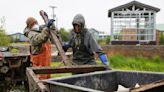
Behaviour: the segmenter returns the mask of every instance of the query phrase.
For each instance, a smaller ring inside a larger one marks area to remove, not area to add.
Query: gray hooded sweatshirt
[[[96,40],[93,36],[89,31],[86,27],[85,29],[85,21],[84,17],[80,14],[77,14],[74,18],[72,24],[75,25],[73,24],[77,24],[81,25],[81,29],[80,33],[76,33],[75,34],[74,29],[70,32],[70,36],[71,38],[69,42],[70,46],[71,48],[72,46],[73,52],[73,61],[75,64],[82,65],[87,64],[94,65],[96,64],[94,55],[95,51],[97,54],[103,54],[102,49],[99,44],[98,44]]]

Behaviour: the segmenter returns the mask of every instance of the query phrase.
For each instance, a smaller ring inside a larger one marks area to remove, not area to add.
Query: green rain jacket
[[[93,36],[89,31],[86,27],[85,29],[85,22],[84,17],[80,14],[79,14],[75,16],[73,20],[72,24],[81,24],[82,28],[81,27],[81,32],[79,33],[75,33],[73,29],[70,33],[70,39],[69,44],[73,51],[73,63],[77,64],[78,65],[86,65],[84,64],[94,65],[96,64],[95,60],[94,53],[101,54],[103,54],[102,48],[100,46],[97,42],[95,38]],[[65,52],[68,48],[64,48]]]

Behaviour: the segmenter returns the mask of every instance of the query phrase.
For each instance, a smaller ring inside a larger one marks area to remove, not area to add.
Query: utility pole
[[[54,9],[58,7],[54,6],[50,6],[51,9],[52,7],[52,17],[54,20],[56,16],[54,12]]]
[[[6,21],[5,16],[4,16],[0,18],[0,31],[1,31],[5,32],[6,28]]]
[[[52,17],[55,21],[56,25],[57,28],[57,20],[56,15],[54,11],[55,8],[58,8],[55,6],[49,6],[52,10]]]

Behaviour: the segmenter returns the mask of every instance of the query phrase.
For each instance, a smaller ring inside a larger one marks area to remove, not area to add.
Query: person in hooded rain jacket
[[[64,43],[63,47],[64,51],[67,51],[68,48],[72,48],[73,52],[73,61],[72,59],[73,64],[78,65],[96,65],[95,58],[94,52],[95,53],[97,53],[100,59],[104,65],[109,65],[109,62],[106,55],[103,51],[103,50],[96,40],[93,36],[85,26],[85,20],[83,16],[84,15],[78,14],[74,17],[72,24],[73,25],[73,29],[70,33],[70,41],[66,43]]]

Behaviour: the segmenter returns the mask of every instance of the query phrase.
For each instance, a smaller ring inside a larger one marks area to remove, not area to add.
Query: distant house
[[[28,42],[29,41],[28,38],[21,33],[16,33],[9,35],[12,39],[13,42]]]
[[[114,8],[109,10],[108,13],[108,17],[112,18],[111,19],[111,44],[147,44],[156,44],[156,30],[155,26],[156,20],[156,13],[160,11],[160,9],[152,6],[141,3],[137,1],[133,1],[128,3]]]
[[[97,29],[91,28],[90,27],[89,31],[96,39],[97,41],[99,38],[99,31],[95,30]]]
[[[92,27],[89,31],[93,34],[96,39],[96,40],[103,39],[108,36],[110,35],[104,33],[104,32],[97,31],[97,30],[93,28]]]
[[[110,35],[104,33],[100,33],[99,35],[99,39],[103,39],[107,37],[108,36]]]

